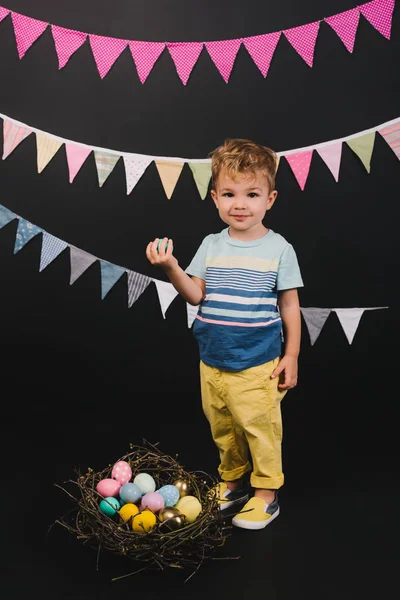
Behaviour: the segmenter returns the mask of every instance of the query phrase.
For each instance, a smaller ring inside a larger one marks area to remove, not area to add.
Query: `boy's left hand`
[[[297,384],[298,368],[298,364],[297,357],[288,355],[284,355],[280,361],[278,367],[272,372],[271,378],[275,378],[282,374],[281,381],[282,382],[278,384],[278,388],[282,390],[287,390],[296,386]]]

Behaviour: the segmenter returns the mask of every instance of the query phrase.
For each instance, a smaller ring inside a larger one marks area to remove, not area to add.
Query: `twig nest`
[[[217,479],[201,471],[186,471],[176,459],[161,452],[158,447],[146,442],[145,446],[131,446],[131,451],[103,470],[98,471],[88,468],[85,474],[77,472],[77,478],[64,483],[73,487],[76,494],[71,493],[65,487],[57,486],[69,495],[75,506],[68,516],[56,521],[85,543],[94,546],[99,550],[106,551],[145,563],[150,568],[162,569],[166,567],[193,568],[195,573],[204,560],[212,557],[216,548],[223,545],[228,535],[219,507],[216,493]],[[132,474],[130,480],[125,481],[130,470]]]

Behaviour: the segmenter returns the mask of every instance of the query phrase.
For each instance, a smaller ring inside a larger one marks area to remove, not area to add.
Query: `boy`
[[[213,439],[219,451],[221,463],[218,469],[222,481],[219,485],[219,500],[221,509],[247,502],[240,513],[233,518],[233,525],[247,529],[262,529],[279,515],[277,491],[283,484],[281,453],[282,427],[280,403],[287,391],[297,384],[297,362],[300,346],[301,320],[297,288],[303,285],[295,251],[282,236],[265,227],[262,221],[276,200],[275,179],[278,158],[273,151],[248,140],[229,139],[212,152],[212,197],[222,219],[228,226],[219,233],[207,235],[186,271],[182,270],[173,254],[172,240],[165,238],[160,242],[158,238],[148,244],[145,254],[151,263],[162,267],[173,285],[189,304],[200,305],[193,329],[200,351],[200,375],[203,410],[210,424]],[[249,490],[244,481],[245,474],[251,471],[250,483],[255,492],[249,501]],[[284,333],[284,352],[281,359],[282,333]]]

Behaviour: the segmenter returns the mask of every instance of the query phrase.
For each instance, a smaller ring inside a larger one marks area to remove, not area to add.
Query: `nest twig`
[[[102,479],[111,477],[112,465],[96,473],[90,467],[84,475],[77,470],[77,479],[64,482],[74,488],[76,495],[67,490],[65,486],[56,485],[66,493],[75,504],[74,509],[66,516],[56,521],[84,543],[98,548],[98,557],[101,549],[147,564],[144,568],[156,568],[162,570],[167,567],[182,568],[191,568],[193,571],[189,578],[196,573],[205,560],[212,557],[216,549],[225,543],[229,529],[222,519],[214,489],[217,482],[216,478],[202,471],[186,471],[174,457],[162,453],[156,446],[144,440],[144,446],[130,444],[130,452],[117,460],[129,462],[133,475],[143,472],[151,474],[155,481],[158,489],[179,479],[185,480],[189,486],[191,495],[196,496],[202,505],[202,511],[195,521],[173,531],[166,532],[161,529],[159,521],[153,530],[148,533],[137,533],[132,530],[131,522],[107,516],[100,512],[99,504],[103,497],[96,490],[97,483]]]

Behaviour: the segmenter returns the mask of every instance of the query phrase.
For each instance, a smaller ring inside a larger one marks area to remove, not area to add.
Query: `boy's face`
[[[255,176],[238,174],[234,180],[222,170],[215,184],[215,189],[211,190],[211,195],[219,212],[221,219],[230,226],[230,232],[233,237],[245,240],[255,239],[265,234],[265,228],[262,222],[267,210],[271,208],[277,196],[277,190],[270,191],[268,177],[261,172],[257,172]]]

